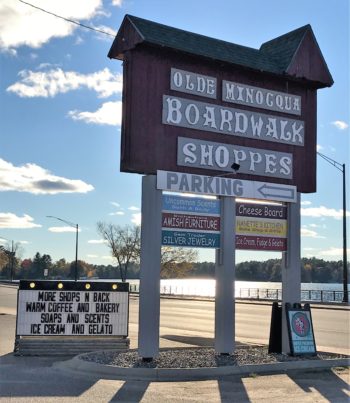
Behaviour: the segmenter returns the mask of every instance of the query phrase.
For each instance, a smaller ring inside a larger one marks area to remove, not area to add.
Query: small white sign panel
[[[17,316],[17,335],[22,336],[49,336],[53,335],[72,336],[78,335],[83,336],[127,336],[128,332],[128,292],[94,291],[73,291],[43,290],[19,290]]]
[[[157,170],[157,189],[178,192],[238,197],[257,199],[290,202],[295,203],[297,198],[297,191],[296,186],[285,185],[281,184],[225,178],[219,176],[215,177],[209,176],[199,175]]]

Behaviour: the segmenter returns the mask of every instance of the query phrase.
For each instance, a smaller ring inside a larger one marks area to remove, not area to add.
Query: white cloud
[[[309,201],[301,201],[302,202],[299,204],[303,205],[310,205],[313,203]]]
[[[133,211],[139,211],[140,209],[140,208],[135,206],[132,206],[128,207],[128,210]]]
[[[86,88],[90,90],[94,90],[100,98],[105,98],[115,94],[120,94],[122,91],[122,75],[118,73],[114,75],[108,68],[89,74],[83,74],[73,71],[63,71],[60,67],[46,71],[39,71],[23,70],[18,73],[20,80],[7,88],[7,92],[11,92],[21,97],[53,97],[61,93],[66,93],[70,91]],[[41,70],[51,66],[47,63],[42,63],[37,68]]]
[[[117,208],[117,211],[115,212],[109,213],[110,216],[121,216],[125,215],[124,209],[122,208],[121,207],[119,203],[115,202],[110,202],[110,204]]]
[[[84,41],[82,37],[81,36],[77,36],[74,43],[75,45],[79,45],[83,43]]]
[[[318,144],[317,145],[317,149],[316,147],[317,151],[318,152],[324,149],[324,147]]]
[[[0,49],[10,49],[25,45],[34,48],[38,48],[55,37],[64,37],[72,34],[79,27],[73,24],[17,1],[9,0],[2,0],[0,3]],[[35,0],[35,5],[65,18],[77,21],[84,20],[89,20],[101,13],[102,7],[102,0],[52,0],[48,2],[47,0]]]
[[[107,26],[101,25],[97,26],[93,26],[93,28],[97,30],[102,31],[100,34],[98,34],[97,38],[104,40],[108,42],[112,42],[110,41],[113,40],[112,36],[116,36],[117,34],[117,32],[111,28]],[[104,32],[110,35],[107,35],[102,32]]]
[[[113,260],[113,257],[111,256],[102,256],[102,259],[107,260],[111,260],[109,261]]]
[[[56,227],[50,227],[49,226],[48,231],[56,233],[76,232],[76,228],[69,226],[60,226]],[[81,230],[79,227],[78,232],[81,232]]]
[[[112,5],[116,6],[121,7],[122,5],[123,0],[112,0]]]
[[[17,51],[14,49],[10,48],[2,50],[0,46],[0,49],[1,53],[2,53],[11,57],[16,57],[17,55]]]
[[[344,130],[348,128],[349,126],[346,122],[339,120],[335,120],[337,121],[333,121],[332,124],[333,125],[338,129],[340,130]]]
[[[36,68],[36,70],[45,70],[49,68],[53,68],[58,67],[61,65],[59,64],[54,64],[46,62],[42,62],[44,63],[40,63]]]
[[[92,254],[87,254],[87,257],[90,258],[98,258],[98,255]]]
[[[318,238],[325,238],[325,237],[318,235],[316,231],[310,230],[306,228],[301,228],[301,237],[305,237]]]
[[[100,239],[98,240],[88,240],[88,243],[91,244],[106,244],[107,242],[106,240]]]
[[[95,188],[91,185],[79,180],[69,179],[53,175],[47,170],[35,164],[30,163],[20,166],[16,166],[0,158],[0,191],[14,191],[27,192],[35,194],[47,194],[70,193],[87,193]]]
[[[101,108],[94,112],[82,112],[75,110],[69,111],[68,115],[74,120],[81,120],[87,123],[91,123],[95,124],[104,125],[121,126],[122,104],[121,100],[115,102],[107,102],[102,104]]]
[[[341,209],[337,210],[325,207],[326,206],[321,206],[319,207],[305,208],[301,208],[301,214],[302,216],[313,217],[321,218],[322,217],[330,217],[336,219],[341,219],[343,216],[343,212]],[[347,210],[346,215],[350,217],[350,214]]]
[[[131,222],[136,225],[141,225],[141,213],[134,213],[136,214],[132,214],[132,217]]]
[[[321,228],[326,229],[326,225],[325,224],[321,225],[320,225],[313,223],[309,225],[310,227],[315,228]]]
[[[22,229],[25,229],[41,227],[41,225],[33,223],[34,219],[30,216],[26,214],[25,214],[21,217],[16,215],[12,213],[0,213],[0,228]]]
[[[322,256],[337,257],[340,259],[342,258],[343,254],[343,249],[341,248],[330,247],[328,250],[323,250],[318,253],[318,254]],[[347,252],[348,255],[350,253],[350,249],[348,247]]]

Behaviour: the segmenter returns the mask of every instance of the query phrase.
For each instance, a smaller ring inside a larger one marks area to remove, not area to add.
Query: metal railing
[[[282,301],[282,289],[254,288],[241,288],[236,290],[235,297],[237,299],[268,300],[275,301]],[[343,300],[343,291],[327,290],[301,290],[301,301],[306,302],[311,302],[341,303]],[[179,286],[165,285],[160,287],[160,294],[162,295],[188,297],[203,297],[210,298],[215,297],[213,293],[206,289],[202,288]],[[130,284],[130,293],[139,293],[139,284]]]
[[[185,286],[173,285],[161,285],[160,290],[160,294],[165,296],[192,297],[214,298],[214,290],[210,290],[204,287]],[[238,299],[264,300],[273,301],[282,301],[282,289],[256,288],[240,288],[235,290],[235,298]],[[301,290],[301,301],[306,302],[343,303],[343,291],[331,290]],[[129,288],[131,293],[139,294],[139,284],[130,284]],[[1,283],[12,283],[9,281],[1,281]],[[18,283],[18,282],[15,281],[11,284]]]

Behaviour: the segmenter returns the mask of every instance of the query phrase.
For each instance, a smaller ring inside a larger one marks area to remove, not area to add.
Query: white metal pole
[[[161,253],[161,221],[162,199],[162,191],[156,189],[156,176],[144,176],[142,179],[142,214],[141,237],[140,278],[139,311],[139,323],[138,350],[139,356],[146,360],[150,360],[157,357],[159,353],[159,333],[160,311],[160,275]]]
[[[300,194],[298,191],[296,203],[288,203],[287,218],[288,233],[287,244],[287,252],[284,252],[284,262],[282,266],[282,352],[288,354],[290,351],[285,306],[286,303],[300,303],[301,297],[301,268],[300,245]]]
[[[235,199],[232,197],[220,197],[221,217],[221,241],[220,249],[216,251],[216,262],[215,271],[216,285],[215,308],[215,351],[219,354],[232,354],[235,348],[235,297],[234,293],[235,277]]]

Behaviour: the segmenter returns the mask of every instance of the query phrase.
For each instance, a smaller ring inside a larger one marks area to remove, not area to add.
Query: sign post
[[[141,238],[140,280],[139,309],[139,335],[138,339],[139,347],[139,355],[145,359],[150,359],[158,356],[159,352],[159,331],[160,309],[160,293],[161,239],[161,222],[162,192],[156,189],[156,177],[151,175],[142,177],[142,215]]]
[[[219,354],[232,354],[235,348],[235,312],[234,293],[235,271],[235,244],[234,240],[235,230],[235,199],[231,197],[221,197],[221,248],[216,250],[216,256],[215,275],[216,283],[215,306],[215,351]]]
[[[288,219],[287,229],[288,233],[287,242],[287,251],[283,252],[282,275],[282,352],[288,354],[290,353],[290,349],[285,309],[286,303],[294,304],[295,303],[300,303],[301,293],[301,269],[300,246],[300,195],[298,192],[298,198],[297,203],[292,203],[288,204],[288,211],[287,215]]]

